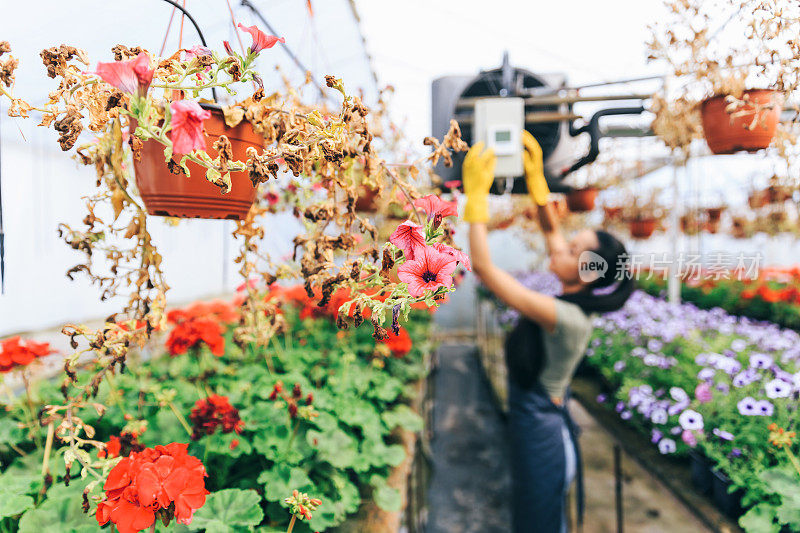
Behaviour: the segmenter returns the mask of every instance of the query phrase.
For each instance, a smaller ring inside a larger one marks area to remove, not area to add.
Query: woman
[[[566,241],[559,228],[552,204],[548,203],[549,190],[544,179],[541,149],[533,136],[524,131],[523,136],[526,179],[531,196],[536,204],[550,257],[549,268],[563,284],[563,294],[555,298],[530,290],[492,263],[487,243],[488,193],[494,177],[495,156],[480,143],[471,148],[465,158],[463,168],[464,189],[467,196],[464,219],[471,224],[469,233],[472,267],[485,286],[506,304],[520,312],[522,319],[506,340],[506,358],[509,374],[509,421],[512,474],[512,515],[513,531],[519,533],[560,533],[566,531],[565,494],[580,464],[574,427],[566,409],[568,387],[574,372],[586,349],[591,332],[591,313],[619,310],[633,291],[633,281],[627,269],[627,256],[624,246],[606,231],[584,229]],[[604,261],[608,268],[593,273],[579,268],[579,262],[588,255],[600,265]],[[578,503],[582,511],[582,487],[579,486]]]

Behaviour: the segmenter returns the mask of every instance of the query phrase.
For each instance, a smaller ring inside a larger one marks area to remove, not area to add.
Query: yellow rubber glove
[[[488,206],[488,196],[494,177],[496,162],[496,157],[492,149],[483,150],[485,146],[483,142],[478,142],[470,148],[465,157],[462,167],[462,175],[464,190],[467,200],[463,217],[466,222],[473,223],[483,223],[489,220]]]
[[[528,191],[535,204],[542,206],[546,205],[549,199],[550,191],[544,175],[543,156],[542,149],[537,140],[527,131],[523,131],[522,136],[523,144],[525,149],[523,153],[523,160]]]

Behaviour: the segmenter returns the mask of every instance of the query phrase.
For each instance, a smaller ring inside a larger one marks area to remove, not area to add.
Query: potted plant
[[[566,202],[569,210],[576,213],[592,211],[595,206],[597,196],[599,191],[597,188],[589,186],[584,188],[570,190],[566,195]]]
[[[699,0],[665,0],[670,14],[653,27],[648,59],[665,62],[680,84],[663,88],[655,102],[656,119],[653,129],[672,147],[676,131],[690,133],[678,145],[685,149],[694,137],[703,136],[713,154],[728,154],[743,150],[752,152],[768,147],[776,135],[783,101],[799,87],[795,73],[800,63],[800,44],[796,39],[796,14],[793,9],[778,3],[766,3],[755,0],[744,0],[737,5],[734,14],[720,27],[719,5]],[[688,113],[674,112],[673,102]]]
[[[632,238],[643,239],[649,238],[659,227],[663,214],[663,209],[658,204],[655,199],[659,191],[655,190],[651,194],[649,198],[643,201],[639,198],[634,198],[632,204],[625,209],[625,218],[628,222]]]
[[[156,64],[149,54],[139,49],[117,49],[117,61],[98,63],[95,75],[118,90],[108,104],[117,106],[121,118],[126,118],[129,126],[129,142],[134,155],[134,168],[138,190],[150,214],[182,217],[243,219],[255,199],[257,181],[251,179],[247,172],[248,149],[258,154],[264,146],[264,137],[248,122],[243,120],[247,104],[263,99],[263,89],[258,89],[252,97],[235,106],[226,108],[211,103],[186,99],[187,94],[197,96],[205,89],[224,88],[233,93],[231,85],[250,82],[257,88],[261,81],[253,67],[259,53],[283,40],[265,34],[255,27],[238,26],[252,35],[254,41],[245,54],[239,56],[229,45],[225,55],[200,46],[178,52]]]

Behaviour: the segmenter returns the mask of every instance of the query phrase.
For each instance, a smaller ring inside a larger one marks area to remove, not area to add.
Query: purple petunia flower
[[[685,390],[679,387],[671,387],[669,390],[670,396],[677,402],[682,402],[689,399],[689,397]]]
[[[616,412],[620,413],[621,412],[625,409],[625,405],[624,402],[619,401],[616,405],[615,408]]]
[[[653,429],[651,433],[651,442],[654,444],[658,443],[663,437],[663,433],[657,429]]]
[[[675,441],[669,438],[662,438],[658,443],[658,448],[661,454],[670,454],[675,452],[677,447]]]
[[[767,397],[771,399],[790,397],[792,386],[780,379],[773,379],[765,384],[765,389]]]
[[[648,341],[647,345],[647,349],[651,351],[652,352],[659,352],[663,347],[663,343],[660,341],[656,339],[652,339]]]
[[[741,339],[734,339],[731,343],[730,347],[733,351],[737,352],[741,352],[747,347],[747,343],[745,340]]]
[[[713,379],[716,373],[715,369],[711,368],[703,368],[697,373],[697,378],[702,381],[709,381]]]
[[[596,399],[597,402],[600,403],[605,403],[607,400],[608,399],[607,395],[603,394],[599,394]]]
[[[689,431],[695,430],[702,430],[704,426],[703,418],[701,414],[688,408],[687,410],[683,411],[679,417],[679,423],[682,428]]]
[[[732,433],[722,430],[718,428],[714,428],[712,432],[714,435],[723,440],[730,441],[734,440],[734,436]]]
[[[757,404],[756,400],[749,396],[744,398],[737,403],[737,408],[740,414],[746,416],[752,416],[759,415]]]
[[[632,414],[630,411],[626,410],[624,410],[620,415],[621,419],[625,420],[629,420],[632,418]]]
[[[764,416],[772,416],[774,412],[774,407],[772,403],[766,400],[759,400],[756,405],[757,414]]]
[[[655,424],[666,424],[668,420],[668,414],[666,410],[662,408],[658,408],[653,410],[650,416],[651,422]]]
[[[760,353],[756,353],[751,355],[749,359],[749,363],[751,368],[764,369],[768,369],[773,365],[774,361],[772,357],[766,354]]]
[[[729,455],[730,458],[736,458],[740,457],[742,453],[740,449],[738,448],[733,448]]]
[[[613,368],[615,372],[621,372],[625,369],[626,365],[627,364],[623,361],[618,361],[614,363]]]

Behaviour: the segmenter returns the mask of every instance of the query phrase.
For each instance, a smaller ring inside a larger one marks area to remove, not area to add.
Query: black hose
[[[173,0],[162,0],[165,2],[173,6],[182,12],[190,21],[198,34],[202,44],[204,47],[208,48],[207,43],[201,30],[197,22],[187,10],[183,7]],[[213,86],[211,89],[213,98],[215,102],[218,102],[216,90]]]

